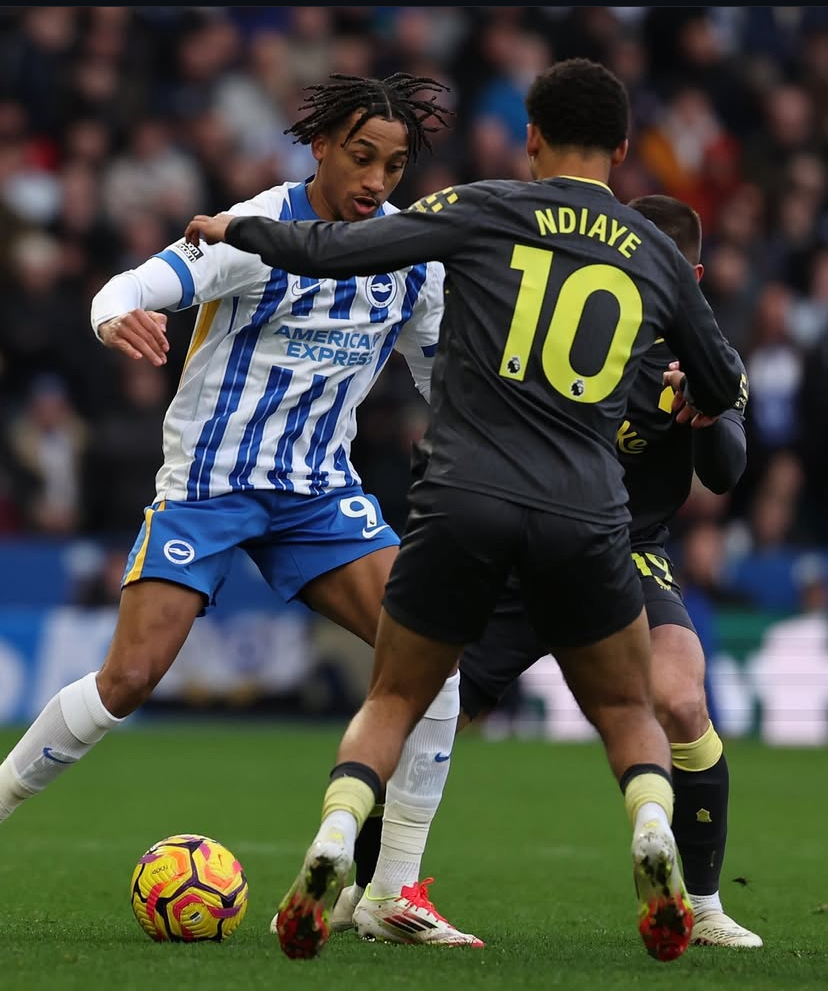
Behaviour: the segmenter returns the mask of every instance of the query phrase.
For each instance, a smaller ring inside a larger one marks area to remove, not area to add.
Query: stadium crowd
[[[735,491],[723,497],[695,488],[673,531],[687,593],[701,603],[733,601],[759,609],[796,611],[805,588],[822,581],[828,537],[828,389],[828,7],[221,7],[0,7],[0,279],[0,536],[83,536],[130,545],[161,461],[161,423],[185,356],[194,310],[169,315],[170,355],[162,369],[104,349],[89,328],[89,301],[110,276],[139,263],[180,236],[193,213],[215,213],[272,185],[313,173],[310,150],[283,133],[303,103],[303,88],[337,72],[366,77],[405,71],[446,82],[455,115],[452,128],[434,135],[434,149],[408,170],[393,199],[402,208],[427,192],[482,178],[527,177],[524,95],[535,74],[557,59],[583,55],[607,64],[628,86],[634,114],[630,157],[612,176],[613,190],[622,201],[657,191],[684,199],[697,209],[705,231],[702,286],[726,335],[743,355],[752,389],[747,411],[748,469]],[[353,460],[393,526],[403,523],[411,447],[429,415],[403,360],[394,358],[361,408]]]

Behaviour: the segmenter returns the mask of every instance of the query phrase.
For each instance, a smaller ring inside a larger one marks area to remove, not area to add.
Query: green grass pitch
[[[213,723],[194,720],[171,723],[140,722],[110,736],[92,754],[0,826],[0,990],[5,991],[203,991],[323,989],[352,991],[564,989],[570,991],[639,988],[649,991],[795,991],[828,987],[828,756],[824,750],[770,750],[752,741],[732,742],[726,747],[731,770],[730,834],[722,887],[725,906],[737,920],[762,934],[766,945],[760,951],[691,947],[678,961],[662,964],[648,957],[638,936],[629,855],[629,830],[618,791],[598,744],[552,744],[539,740],[490,741],[471,735],[457,741],[444,804],[434,826],[424,868],[436,877],[431,896],[448,919],[487,941],[485,950],[406,947],[364,943],[349,933],[333,936],[316,961],[291,961],[267,930],[277,901],[292,880],[318,823],[320,802],[342,728]],[[224,944],[153,944],[131,913],[128,892],[133,865],[152,842],[179,831],[205,833],[225,843],[242,861],[250,886],[249,910],[239,930]],[[0,731],[0,754],[9,750],[19,734]]]

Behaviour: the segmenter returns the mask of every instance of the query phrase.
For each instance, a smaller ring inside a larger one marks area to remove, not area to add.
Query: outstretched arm
[[[358,222],[304,221],[276,221],[262,216],[198,215],[186,226],[185,238],[196,247],[202,237],[209,245],[222,241],[242,251],[259,255],[265,264],[297,274],[321,278],[341,278],[354,275],[368,275],[393,271],[433,260],[443,260],[463,244],[466,237],[463,220],[474,211],[455,209],[444,214],[411,209]]]

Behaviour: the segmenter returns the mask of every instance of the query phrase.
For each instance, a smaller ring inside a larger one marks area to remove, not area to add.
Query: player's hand
[[[676,423],[689,423],[692,429],[700,429],[710,426],[716,422],[718,418],[705,415],[687,403],[684,393],[684,388],[686,384],[686,378],[680,370],[678,361],[672,361],[668,367],[668,371],[663,373],[663,384],[672,388],[675,392],[670,413],[675,415]]]
[[[105,346],[121,351],[129,357],[135,359],[146,358],[157,366],[165,365],[167,359],[166,354],[170,348],[166,335],[167,316],[159,312],[136,309],[101,324],[98,329],[99,336]]]
[[[227,213],[220,213],[214,216],[196,215],[187,225],[184,236],[189,243],[197,247],[201,239],[209,244],[213,244],[223,241],[230,221],[234,219],[234,215]]]

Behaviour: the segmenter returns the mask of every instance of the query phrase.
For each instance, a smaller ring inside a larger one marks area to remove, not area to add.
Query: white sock
[[[662,825],[669,831],[670,829],[670,823],[666,811],[661,805],[656,802],[645,802],[640,808],[637,813],[634,831],[636,834],[643,828],[644,824],[655,821]]]
[[[719,892],[717,891],[712,894],[706,895],[696,895],[688,892],[689,898],[694,911],[698,914],[704,911],[717,911],[722,912],[723,910]]]
[[[122,721],[109,713],[101,701],[96,682],[96,674],[92,672],[81,679],[65,687],[49,701],[0,766],[0,821],[6,819],[22,801],[41,791],[54,779],[88,752],[110,729]]]
[[[406,740],[399,763],[387,785],[380,853],[370,887],[371,897],[377,898],[399,895],[401,888],[417,881],[430,827],[439,806],[448,774],[457,721],[460,711],[459,688],[460,677],[458,672],[447,680],[423,717]]]

